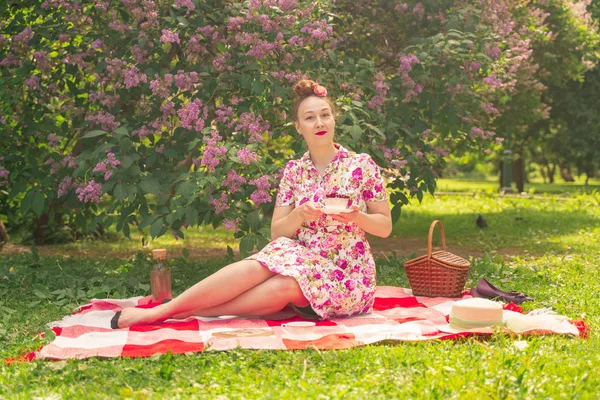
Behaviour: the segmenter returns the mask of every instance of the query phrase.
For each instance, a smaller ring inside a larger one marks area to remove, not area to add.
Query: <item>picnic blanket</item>
[[[448,326],[448,315],[456,298],[430,298],[413,296],[410,290],[396,287],[382,286],[377,287],[373,313],[353,317],[327,320],[314,320],[316,325],[308,335],[290,335],[283,331],[281,325],[286,322],[308,320],[287,309],[266,317],[240,317],[228,316],[212,318],[194,317],[183,320],[170,320],[154,325],[134,326],[127,329],[111,330],[110,321],[115,312],[125,307],[152,307],[157,304],[142,304],[145,298],[137,297],[126,299],[94,299],[88,304],[79,308],[76,313],[61,320],[49,324],[56,336],[53,341],[36,352],[30,354],[27,359],[82,359],[92,357],[142,357],[169,352],[178,353],[227,350],[236,348],[281,350],[314,348],[321,349],[342,349],[390,340],[395,341],[418,341],[456,338],[479,333],[475,331],[456,333],[444,332],[444,326]],[[543,320],[538,316],[529,319],[516,304],[507,304],[504,313],[512,313],[521,317],[520,334],[565,334],[579,336],[583,335],[585,324],[551,314]],[[465,291],[463,298],[473,297]]]

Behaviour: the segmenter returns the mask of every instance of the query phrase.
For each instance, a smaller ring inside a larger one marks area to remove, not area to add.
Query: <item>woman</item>
[[[333,141],[335,126],[332,102],[326,97],[326,89],[311,80],[301,80],[293,87],[298,96],[294,106],[294,117],[296,129],[306,142],[308,150],[301,159],[288,162],[281,181],[271,224],[272,242],[259,252],[245,259],[227,266],[193,286],[171,301],[150,309],[127,308],[116,314],[111,323],[114,328],[123,328],[138,324],[148,324],[172,318],[180,319],[193,316],[244,315],[267,315],[281,310],[290,304],[301,308],[306,307],[322,318],[344,317],[371,311],[375,292],[375,264],[364,232],[387,238],[392,230],[391,216],[385,189],[378,167],[368,155],[352,153]],[[347,197],[351,212],[340,214],[324,214],[323,209],[325,197]]]

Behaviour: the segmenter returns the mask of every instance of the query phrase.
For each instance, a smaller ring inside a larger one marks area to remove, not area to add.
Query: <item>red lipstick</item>
[[[319,131],[321,132],[317,132],[316,135],[318,136],[322,136],[326,134],[328,132],[324,131]]]

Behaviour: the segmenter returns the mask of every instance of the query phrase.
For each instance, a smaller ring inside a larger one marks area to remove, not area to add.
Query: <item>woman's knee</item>
[[[285,301],[293,304],[299,307],[304,307],[310,304],[304,295],[296,279],[290,276],[278,275],[270,279],[276,280],[274,288],[274,292],[280,295],[285,297]]]

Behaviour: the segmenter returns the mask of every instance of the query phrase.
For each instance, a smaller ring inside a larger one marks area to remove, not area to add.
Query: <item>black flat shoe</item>
[[[120,329],[118,325],[118,321],[121,315],[121,311],[117,311],[111,320],[111,329],[115,330]]]
[[[484,278],[481,278],[478,283],[477,287],[472,289],[471,292],[475,297],[480,297],[492,299],[497,298],[501,299],[507,302],[512,302],[516,304],[520,304],[527,301],[532,301],[534,299],[521,292],[511,291],[503,291],[497,288]]]

